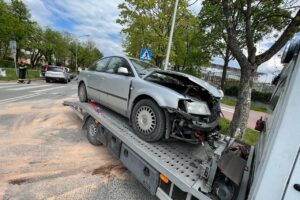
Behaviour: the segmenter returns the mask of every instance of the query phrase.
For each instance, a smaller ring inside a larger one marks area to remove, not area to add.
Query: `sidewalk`
[[[265,117],[270,119],[271,115],[267,113],[255,111],[250,110],[249,116],[248,123],[247,127],[253,129],[255,128],[256,122],[261,116],[264,118],[266,118]],[[229,120],[232,120],[233,115],[234,111],[234,107],[233,106],[229,106],[224,104],[221,104],[221,108],[222,112],[223,113],[225,118]]]

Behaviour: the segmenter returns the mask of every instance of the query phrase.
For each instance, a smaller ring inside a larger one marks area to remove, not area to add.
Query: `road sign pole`
[[[176,16],[178,5],[178,0],[176,0],[174,8],[174,10],[172,22],[171,29],[169,37],[168,46],[166,58],[164,70],[167,70],[168,68],[170,53],[172,42],[173,35],[176,18]]]
[[[17,69],[16,55],[16,53],[12,53],[14,54],[14,60],[15,70],[16,76],[18,76]]]

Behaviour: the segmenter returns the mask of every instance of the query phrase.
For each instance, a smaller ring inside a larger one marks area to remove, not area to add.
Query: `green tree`
[[[184,17],[185,22],[181,27],[177,27],[176,31],[174,35],[173,44],[173,53],[171,58],[174,62],[174,70],[184,72],[198,76],[200,75],[199,66],[204,66],[209,64],[211,56],[210,52],[206,46],[207,42],[206,41],[205,32],[199,28],[197,17],[188,12]]]
[[[31,51],[30,61],[32,68],[35,68],[43,56],[43,48],[45,44],[44,39],[44,33],[41,27],[40,27],[36,24],[34,24],[32,33],[29,38],[28,41],[27,49]]]
[[[0,60],[3,60],[6,55],[7,55],[8,51],[9,41],[12,39],[16,39],[14,38],[16,31],[16,27],[20,26],[19,25],[19,20],[12,14],[10,6],[5,2],[2,0],[0,0]]]
[[[251,94],[254,79],[258,66],[267,61],[281,49],[299,28],[300,22],[300,9],[293,13],[294,5],[289,5],[296,1],[272,0],[239,0],[235,1],[225,0],[218,0],[210,1],[206,0],[203,2],[209,4],[215,9],[220,9],[222,24],[223,28],[226,32],[227,43],[231,52],[240,65],[241,71],[241,76],[239,86],[238,99],[230,129],[232,135],[239,129],[243,134],[246,127],[249,114]],[[258,55],[257,53],[256,44],[275,32],[283,32],[278,38],[277,33],[274,38],[275,42],[271,47],[264,52]],[[240,41],[239,38],[240,34],[244,41]]]
[[[28,44],[30,35],[34,32],[34,22],[32,22],[30,18],[31,16],[29,11],[26,6],[22,1],[18,0],[11,0],[11,4],[10,2],[9,7],[10,12],[14,19],[15,23],[16,24],[13,24],[14,27],[11,33],[11,39],[13,39],[17,41],[17,58],[18,58],[20,51],[21,48],[25,48]]]
[[[152,0],[148,1],[136,0],[124,0],[126,1],[118,6],[121,11],[117,22],[123,26],[122,32],[125,37],[124,46],[128,55],[135,57],[139,57],[140,50],[143,48],[151,49],[153,52],[153,58],[157,66],[161,67],[166,54],[168,39],[171,27],[171,23],[174,6],[174,2],[165,0]],[[188,15],[191,15],[188,9],[188,0],[180,1],[179,2],[176,20],[176,26],[174,35],[178,34],[178,30],[182,27],[187,27],[189,22],[186,20]],[[176,57],[173,49],[172,50],[171,55],[172,59]]]
[[[87,67],[93,63],[97,60],[103,57],[103,54],[97,49],[95,44],[92,40],[88,40],[88,41],[82,44],[80,42],[80,45],[78,51],[78,66],[85,67]]]

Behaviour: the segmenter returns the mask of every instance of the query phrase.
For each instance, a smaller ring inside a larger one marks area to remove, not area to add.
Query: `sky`
[[[83,35],[89,35],[90,39],[96,42],[97,47],[103,52],[105,56],[120,54],[123,54],[121,30],[123,28],[115,22],[119,14],[118,5],[124,1],[122,0],[46,0],[23,0],[23,1],[31,11],[32,19],[38,22],[43,27],[49,26],[58,31],[67,31],[69,32],[82,41],[87,40],[87,36],[79,37]],[[280,62],[280,52],[268,61],[260,66],[258,70],[259,71],[267,74],[265,79],[269,82],[272,78],[274,73],[278,72],[283,67]],[[267,38],[266,40],[257,45],[258,52],[266,50],[271,45],[273,41]],[[196,14],[201,10],[201,1],[199,1],[189,8]],[[222,64],[224,62],[219,58],[213,58],[212,63]],[[233,67],[239,67],[238,63],[236,61],[232,61],[228,64]],[[196,0],[192,0],[189,2],[193,3]]]

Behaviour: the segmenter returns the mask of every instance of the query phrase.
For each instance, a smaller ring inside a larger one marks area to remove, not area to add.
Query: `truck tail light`
[[[169,181],[169,179],[165,176],[162,174],[160,174],[160,178],[163,182],[167,184]]]

